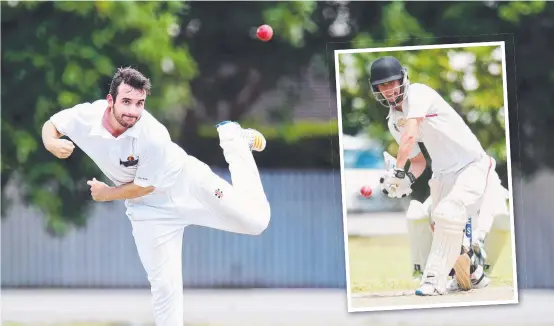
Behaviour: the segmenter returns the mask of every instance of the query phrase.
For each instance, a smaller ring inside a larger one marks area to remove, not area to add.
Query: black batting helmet
[[[395,57],[389,56],[384,56],[372,62],[370,69],[370,83],[374,97],[378,102],[387,107],[399,105],[404,100],[408,85],[408,76],[407,71]],[[378,85],[393,81],[399,80],[400,84],[398,88],[400,92],[393,100],[388,100],[379,89]]]

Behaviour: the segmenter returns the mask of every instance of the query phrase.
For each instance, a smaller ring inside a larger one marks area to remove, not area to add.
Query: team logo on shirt
[[[214,193],[214,195],[218,198],[222,198],[223,194],[222,190],[220,189],[216,189]]]
[[[406,119],[404,117],[400,117],[397,121],[398,126],[400,127],[404,127],[404,126],[406,123]]]
[[[128,156],[126,161],[122,161],[120,158],[120,165],[124,166],[125,167],[130,167],[135,166],[137,165],[139,160],[132,155],[131,155],[129,156]]]

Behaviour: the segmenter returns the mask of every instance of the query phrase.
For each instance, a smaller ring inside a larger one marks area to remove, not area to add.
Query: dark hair
[[[151,84],[150,80],[137,70],[130,67],[126,67],[124,68],[119,68],[113,77],[110,87],[109,94],[113,97],[114,102],[118,94],[118,87],[123,83],[130,86],[134,89],[143,91],[150,96]]]

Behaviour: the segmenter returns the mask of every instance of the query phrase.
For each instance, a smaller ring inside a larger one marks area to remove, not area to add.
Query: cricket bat
[[[396,168],[396,158],[391,155],[386,151],[383,152],[385,167],[387,170],[391,170]],[[395,190],[396,186],[392,186],[392,189]]]

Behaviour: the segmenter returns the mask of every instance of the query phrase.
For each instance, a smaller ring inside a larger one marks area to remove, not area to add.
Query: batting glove
[[[410,195],[412,192],[411,186],[416,180],[415,176],[410,172],[406,172],[401,169],[392,169],[387,172],[380,180],[381,189],[384,194],[391,198],[403,198]]]

